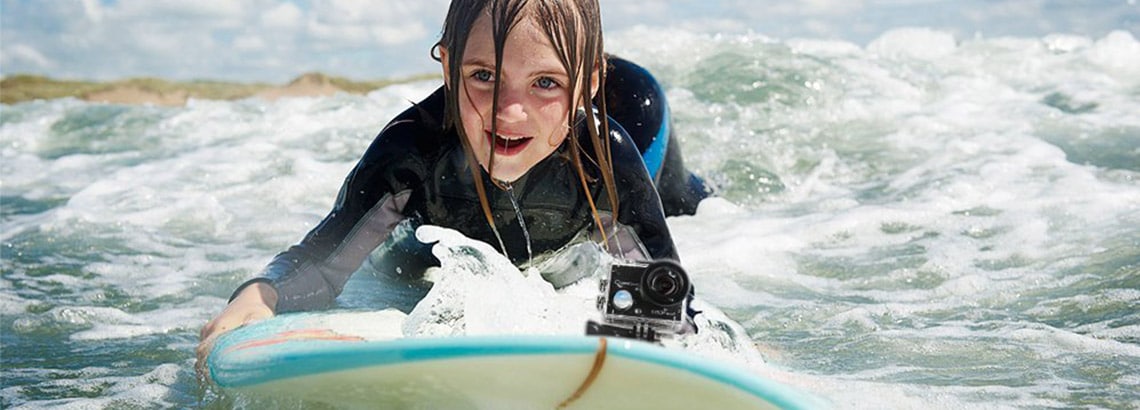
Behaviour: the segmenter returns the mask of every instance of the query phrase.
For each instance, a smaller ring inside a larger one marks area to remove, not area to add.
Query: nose
[[[500,90],[498,112],[495,114],[500,121],[515,123],[527,120],[527,115],[524,104],[526,95],[526,91],[514,90],[513,87],[505,87]]]

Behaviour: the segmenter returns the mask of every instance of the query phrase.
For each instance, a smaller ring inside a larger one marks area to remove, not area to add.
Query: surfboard
[[[566,335],[530,335],[405,338],[398,327],[400,312],[373,312],[285,314],[231,331],[218,338],[206,362],[210,379],[226,392],[273,398],[288,398],[349,408],[506,409],[795,409],[819,407],[816,398],[742,368],[705,359],[684,351],[627,339]]]

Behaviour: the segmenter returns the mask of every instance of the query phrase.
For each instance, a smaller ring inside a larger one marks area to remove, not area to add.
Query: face
[[[568,117],[572,88],[567,74],[545,34],[531,18],[523,17],[510,33],[505,43],[500,77],[495,79],[495,54],[490,16],[485,13],[473,25],[466,46],[460,69],[459,112],[465,133],[477,159],[484,170],[488,170],[492,151],[495,155],[492,177],[505,182],[515,181],[557,149],[569,134]],[[494,89],[497,82],[499,87],[499,112],[493,112]],[[441,49],[444,75],[449,76],[447,49]],[[498,118],[496,133],[492,133],[492,118]]]

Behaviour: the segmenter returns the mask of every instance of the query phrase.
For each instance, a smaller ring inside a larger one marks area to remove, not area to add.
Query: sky
[[[449,0],[0,0],[0,75],[35,74],[71,79],[107,80],[145,76],[184,80],[198,79],[282,83],[312,70],[359,80],[388,78],[439,71],[437,64],[428,57],[428,49],[437,40]],[[890,28],[927,27],[951,32],[959,39],[1005,36],[1039,37],[1052,33],[1078,34],[1098,38],[1114,30],[1125,30],[1140,38],[1140,7],[1137,0],[601,0],[606,33],[626,30],[639,25],[679,29],[702,33],[754,33],[778,39],[795,38],[841,39],[863,46]]]

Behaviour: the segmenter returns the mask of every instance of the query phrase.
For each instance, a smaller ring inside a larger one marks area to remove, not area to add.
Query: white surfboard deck
[[[653,344],[618,338],[605,338],[603,362],[589,387],[581,388],[595,366],[603,342],[596,336],[472,336],[433,338],[401,338],[398,327],[376,326],[376,312],[283,315],[238,329],[219,337],[207,361],[211,380],[226,391],[266,397],[303,400],[351,408],[494,409],[555,409],[562,405],[570,409],[794,409],[819,407],[815,398],[741,368]],[[580,397],[570,399],[580,388]]]

